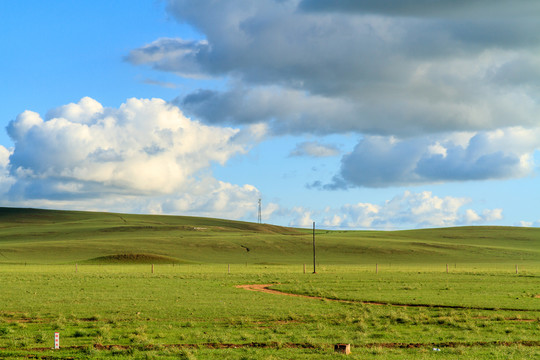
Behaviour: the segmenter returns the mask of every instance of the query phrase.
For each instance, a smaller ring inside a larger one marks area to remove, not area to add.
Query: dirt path
[[[320,297],[305,295],[290,293],[285,292],[277,290],[272,289],[268,288],[278,284],[250,284],[246,285],[238,285],[235,287],[251,291],[261,292],[265,293],[283,295],[288,296],[305,298],[323,300],[342,302],[350,302],[352,301],[331,299]]]
[[[350,300],[336,299],[290,293],[269,288],[278,284],[249,284],[247,285],[237,285],[236,288],[240,288],[246,290],[280,295],[297,297],[329,301],[345,303],[357,303],[371,305],[384,305],[402,307],[411,307],[434,308],[459,309],[476,310],[499,311],[499,310],[512,311],[532,311],[530,310],[523,309],[501,308],[479,307],[473,307],[454,305],[444,305],[422,304],[407,304],[388,302],[365,301],[359,300]],[[536,321],[539,319],[519,319],[519,321]]]

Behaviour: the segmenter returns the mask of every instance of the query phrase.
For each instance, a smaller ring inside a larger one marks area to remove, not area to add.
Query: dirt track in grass
[[[417,304],[408,304],[388,302],[369,301],[357,300],[350,300],[338,299],[290,293],[269,288],[278,284],[248,284],[246,285],[238,285],[235,287],[251,291],[261,292],[271,294],[305,298],[319,300],[347,303],[357,303],[371,305],[384,305],[402,307],[440,308],[453,309],[485,310],[492,311],[506,310],[511,311],[531,311],[525,309],[503,308],[479,307],[452,305]],[[538,319],[514,319],[521,321],[538,321]]]

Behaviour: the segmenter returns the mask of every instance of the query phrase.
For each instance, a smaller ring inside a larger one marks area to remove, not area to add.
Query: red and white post
[[[55,332],[55,336],[54,349],[59,349],[60,347],[59,342],[60,344],[59,339],[59,332]]]

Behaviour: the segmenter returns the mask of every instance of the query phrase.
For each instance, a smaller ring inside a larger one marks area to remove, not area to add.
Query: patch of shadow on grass
[[[191,262],[172,257],[154,254],[140,253],[133,254],[117,254],[98,257],[87,260],[81,263],[88,264],[170,264],[193,263]]]

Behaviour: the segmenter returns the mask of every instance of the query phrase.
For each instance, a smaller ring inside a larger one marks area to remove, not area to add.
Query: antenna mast
[[[258,223],[261,224],[262,222],[262,215],[261,204],[261,200],[259,197],[258,204]]]

